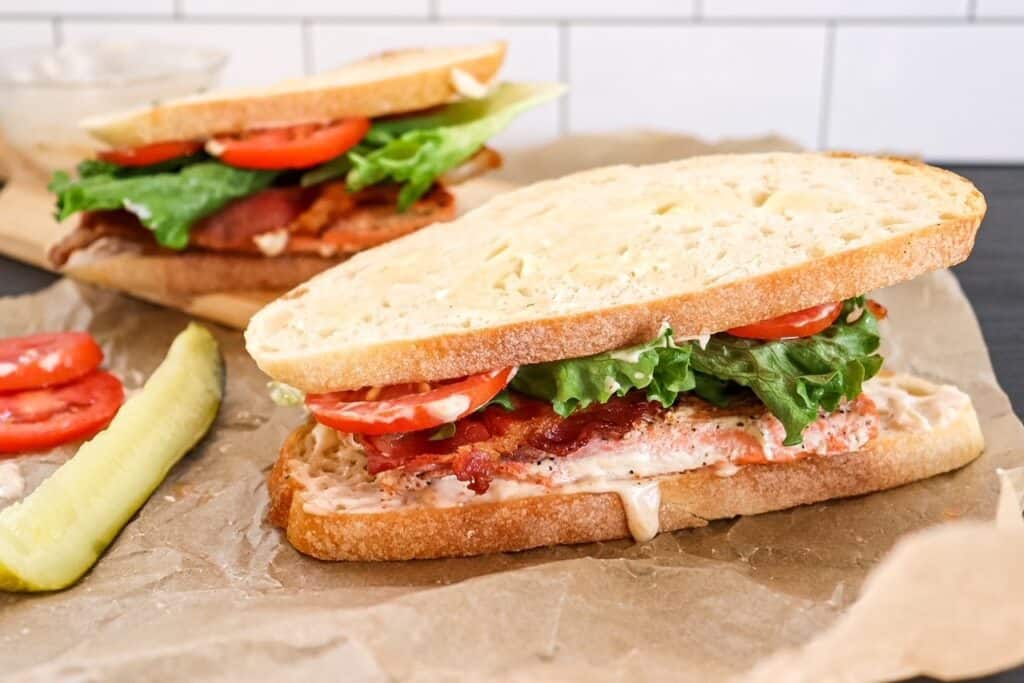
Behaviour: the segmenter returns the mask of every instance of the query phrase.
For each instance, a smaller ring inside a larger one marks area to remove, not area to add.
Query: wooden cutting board
[[[55,270],[46,257],[49,247],[74,227],[75,217],[59,224],[54,218],[54,196],[47,191],[48,173],[19,158],[14,152],[0,148],[2,176],[8,180],[0,191],[0,253],[48,270]],[[111,281],[110,272],[127,272],[128,268],[104,269],[105,260],[63,269],[63,275],[121,291],[141,299],[173,308],[238,329],[244,329],[250,317],[264,305],[282,293],[273,291],[226,291],[192,296],[172,296],[155,288],[148,288],[133,279],[132,283]],[[491,197],[512,187],[509,183],[482,177],[453,188],[460,214],[481,204]],[[108,257],[131,263],[135,260],[144,271],[144,257],[134,254],[120,254]]]

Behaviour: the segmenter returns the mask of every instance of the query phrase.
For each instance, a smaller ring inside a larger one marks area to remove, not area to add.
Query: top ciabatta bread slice
[[[884,287],[966,259],[987,205],[973,184],[952,173],[912,161],[847,155],[775,154],[704,156],[652,166],[616,166],[587,171],[505,193],[451,223],[438,224],[361,254],[300,286],[254,315],[246,332],[247,349],[265,373],[310,392],[449,378],[506,366],[582,356],[655,338],[663,322],[671,323],[677,337],[711,333]]]
[[[135,146],[164,140],[205,139],[217,134],[232,133],[256,128],[335,120],[350,117],[376,117],[420,110],[450,102],[481,84],[490,84],[503,62],[507,48],[502,41],[474,46],[407,50],[386,53],[349,64],[332,71],[287,81],[266,88],[225,90],[177,99],[138,109],[86,119],[79,124],[95,137],[113,146]]]

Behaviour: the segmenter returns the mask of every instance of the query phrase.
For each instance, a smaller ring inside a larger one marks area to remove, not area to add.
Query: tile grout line
[[[428,5],[428,13],[427,17],[430,22],[437,22],[440,17],[440,0],[429,0]]]
[[[184,0],[173,0],[173,7],[172,14],[175,20],[179,20],[184,17],[185,13]]]
[[[703,0],[693,0],[693,13],[692,17],[694,21],[698,23],[702,21],[704,17],[704,13]]]
[[[826,26],[825,40],[822,70],[821,99],[819,115],[819,125],[817,139],[817,149],[822,150],[827,149],[829,134],[829,124],[833,86],[837,28],[835,24],[830,22]]]
[[[313,45],[313,28],[312,21],[308,18],[303,18],[300,23],[302,52],[303,68],[306,75],[312,75],[315,71],[316,66],[315,63]]]
[[[558,79],[569,88],[570,72],[570,27],[568,21],[559,21],[558,26]],[[563,94],[558,103],[558,131],[560,137],[569,134],[569,99],[571,95],[571,87],[568,93]]]
[[[977,7],[978,3],[977,0],[968,0],[967,7],[967,22],[975,22],[977,18]]]
[[[51,29],[53,46],[58,48],[62,46],[64,41],[64,36],[62,18],[58,16],[54,16],[51,21]]]
[[[832,24],[839,26],[910,26],[933,27],[967,25],[972,19],[965,17],[835,17],[709,17],[702,13],[699,17],[659,16],[622,18],[591,16],[569,18],[535,17],[509,17],[498,15],[474,17],[445,17],[445,23],[454,25],[488,23],[499,23],[510,26],[541,26],[570,21],[574,25],[641,27],[672,25],[684,26],[697,24],[726,27],[793,27]],[[184,23],[209,23],[264,24],[308,19],[317,23],[345,25],[428,25],[432,18],[421,16],[350,16],[293,14],[270,15],[196,14],[184,12],[179,15],[175,13],[158,14],[62,13],[60,19],[88,23],[111,22],[149,22],[158,23],[180,21]],[[11,13],[0,10],[0,21],[25,21],[54,19],[54,15],[45,13]],[[1024,26],[1024,17],[975,17],[979,24]]]

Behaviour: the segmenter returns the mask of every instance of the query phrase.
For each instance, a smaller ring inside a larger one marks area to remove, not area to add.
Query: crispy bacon
[[[286,229],[291,233],[311,234],[316,235],[327,225],[354,208],[356,204],[356,200],[353,194],[349,192],[344,181],[335,181],[323,184],[317,197],[302,213],[287,224]]]
[[[395,209],[397,191],[389,201],[376,201],[388,195],[381,189],[371,188],[352,195],[357,202],[354,209],[336,216],[324,227],[319,235],[313,236],[303,233],[292,233],[286,250],[290,253],[316,253],[324,255],[351,254],[392,240],[435,222],[451,220],[456,212],[454,196],[440,186],[436,186],[429,193],[422,197],[404,213],[398,213]]]
[[[219,211],[198,221],[191,229],[189,240],[190,246],[213,251],[258,252],[253,237],[280,229],[298,218],[314,200],[319,191],[310,188],[290,187],[267,189],[250,196],[235,200]]]
[[[470,488],[478,493],[485,492],[494,476],[500,473],[516,474],[519,464],[536,460],[541,457],[569,456],[594,439],[616,440],[620,438],[643,422],[653,419],[662,409],[658,403],[645,400],[643,394],[636,392],[624,398],[616,398],[606,404],[593,406],[565,418],[558,416],[547,402],[516,396],[514,412],[495,405],[462,419],[455,424],[455,435],[445,439],[431,439],[434,430],[374,436],[357,436],[367,452],[367,470],[372,474],[400,468],[407,474],[425,474],[449,469],[458,479],[469,482]]]
[[[109,237],[140,245],[148,249],[157,250],[158,246],[151,232],[142,227],[135,216],[125,211],[96,211],[83,213],[76,228],[51,247],[48,253],[48,258],[55,267],[63,267],[75,251],[82,250],[101,239]]]

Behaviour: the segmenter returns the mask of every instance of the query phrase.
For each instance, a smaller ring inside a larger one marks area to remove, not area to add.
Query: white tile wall
[[[839,27],[836,38],[834,83],[826,140],[829,146],[871,151],[881,149],[968,160],[1012,161],[1024,159],[1024,61],[1024,26],[975,25],[939,27]]]
[[[1024,17],[1024,0],[977,0],[976,16],[981,18],[1002,17]]]
[[[502,39],[508,42],[509,51],[502,73],[507,80],[559,81],[559,31],[554,26],[501,26],[497,24],[419,25],[396,25],[348,24],[343,25],[316,25],[312,29],[313,65],[315,70],[327,69],[372,53],[400,47],[469,44]],[[496,141],[499,146],[537,143],[557,137],[559,130],[559,104],[549,104],[530,112],[515,121]]]
[[[564,133],[642,127],[675,130],[712,138],[780,132],[808,146],[915,152],[932,159],[1024,163],[1024,0],[589,0],[154,0],[0,0],[0,48],[114,37],[208,44],[226,49],[232,57],[223,82],[229,85],[255,85],[328,67],[388,48],[507,39],[510,45],[505,78],[569,81],[570,96],[519,119],[498,143],[504,146],[538,142]]]
[[[703,0],[703,16],[710,17],[816,18],[921,17],[965,17],[970,0],[754,0]]]
[[[53,37],[53,28],[50,22],[38,20],[0,20],[0,45],[5,49],[11,49],[51,44]]]
[[[779,132],[809,146],[815,145],[820,112],[826,32],[824,27],[783,27],[681,26],[633,28],[627,31],[612,26],[574,27],[570,30],[570,102],[569,127],[572,132],[602,131],[623,128],[654,128],[691,132],[714,138]]]
[[[366,16],[379,17],[390,16],[427,18],[431,0],[375,0],[368,2],[347,0],[181,0],[184,13],[200,15],[263,16]]]
[[[70,19],[63,22],[62,30],[65,41],[85,41],[103,39],[141,39],[165,42],[214,46],[229,53],[230,57],[221,84],[229,86],[257,85],[300,75],[304,72],[302,27],[298,21],[231,25],[221,22],[167,22],[99,21]]]
[[[174,10],[174,0],[0,0],[0,14],[39,14],[72,15],[108,14],[133,15],[171,15]]]
[[[611,17],[620,18],[666,17],[692,17],[696,11],[696,0],[633,0],[626,2],[619,0],[516,0],[512,2],[489,2],[477,0],[438,0],[440,15],[447,17],[489,17],[515,18],[534,17],[574,19],[579,18]]]

